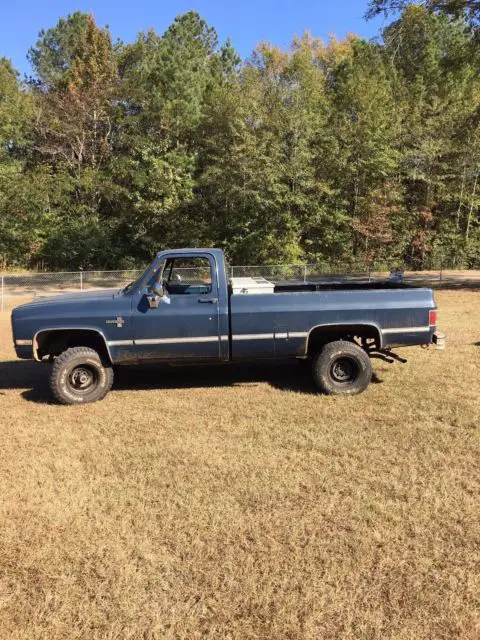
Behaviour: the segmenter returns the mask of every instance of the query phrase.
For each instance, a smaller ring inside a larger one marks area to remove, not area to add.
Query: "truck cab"
[[[136,349],[137,359],[141,361],[150,360],[166,361],[185,360],[229,360],[229,300],[223,251],[213,250],[180,250],[161,253],[139,281],[132,286],[132,311],[133,339]]]

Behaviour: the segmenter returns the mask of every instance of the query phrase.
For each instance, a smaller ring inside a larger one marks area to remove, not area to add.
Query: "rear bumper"
[[[441,350],[445,350],[446,346],[446,337],[444,333],[440,331],[435,331],[432,336],[432,342],[436,349]]]

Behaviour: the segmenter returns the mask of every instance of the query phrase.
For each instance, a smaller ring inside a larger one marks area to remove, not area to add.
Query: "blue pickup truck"
[[[228,278],[223,252],[218,249],[183,249],[162,251],[139,279],[118,291],[107,290],[67,294],[37,300],[12,310],[12,325],[15,350],[19,358],[51,362],[50,386],[55,399],[64,404],[86,403],[102,399],[112,387],[114,365],[159,362],[177,363],[228,363],[247,359],[296,358],[310,362],[314,382],[321,392],[329,394],[354,394],[364,391],[372,378],[371,357],[379,357],[388,361],[403,360],[391,350],[395,347],[439,343],[443,338],[436,330],[436,306],[432,290],[391,282],[299,282],[274,284],[262,278]]]

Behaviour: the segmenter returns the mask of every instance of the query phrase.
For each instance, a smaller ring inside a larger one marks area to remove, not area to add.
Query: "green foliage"
[[[79,51],[79,43],[84,32],[89,18],[88,14],[77,11],[65,19],[61,18],[56,26],[47,30],[41,30],[36,45],[29,50],[28,57],[36,76],[37,81],[48,87],[61,87],[65,88],[68,84],[70,71],[72,63]]]
[[[23,85],[8,60],[0,59],[0,264],[64,269],[129,267],[144,263],[158,250],[165,247],[214,245],[226,249],[231,262],[275,264],[308,260],[331,266],[375,260],[380,263],[431,267],[443,259],[458,266],[472,265],[480,261],[480,84],[476,2],[446,1],[409,6],[401,0],[372,0],[369,14],[393,9],[395,20],[384,30],[382,42],[368,42],[352,36],[325,44],[309,35],[295,39],[287,52],[263,42],[243,64],[229,41],[219,46],[216,32],[194,11],[179,16],[163,35],[142,32],[132,44],[113,43],[108,29],[98,27],[92,15],[76,12],[42,33],[29,55],[36,76]]]
[[[456,17],[466,17],[475,22],[480,18],[480,0],[424,0],[421,5],[432,11]],[[388,14],[402,11],[412,5],[411,0],[369,0],[369,4],[367,13],[367,17],[372,17],[381,13]]]
[[[0,155],[6,156],[12,150],[12,146],[23,144],[27,135],[27,123],[31,102],[28,95],[22,91],[18,79],[18,75],[12,66],[10,61],[5,58],[0,58]]]

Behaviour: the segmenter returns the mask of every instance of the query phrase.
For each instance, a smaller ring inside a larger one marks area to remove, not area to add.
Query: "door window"
[[[164,286],[169,295],[208,295],[212,290],[212,276],[210,260],[206,257],[192,257],[190,258],[178,257],[167,259],[163,271],[162,278]]]

